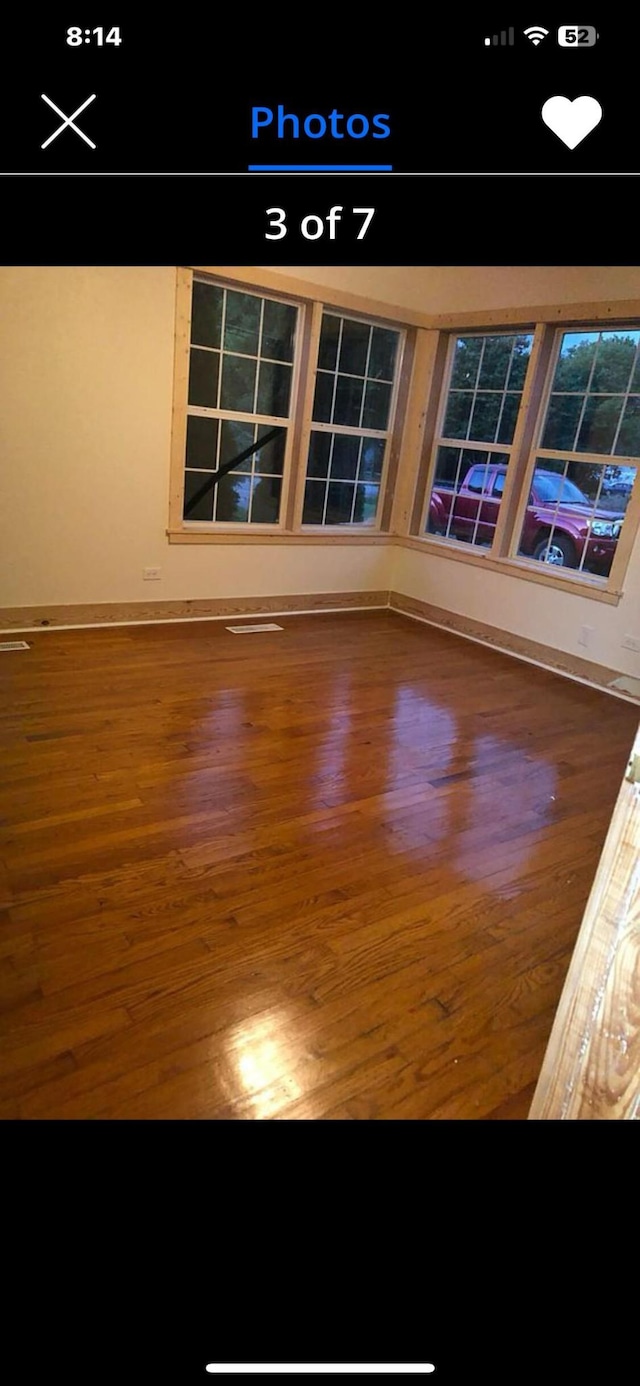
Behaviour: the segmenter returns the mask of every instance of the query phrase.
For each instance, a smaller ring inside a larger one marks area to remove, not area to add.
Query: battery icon
[[[595,46],[599,36],[594,26],[561,26],[558,30],[558,44],[563,47],[574,48],[583,48]]]

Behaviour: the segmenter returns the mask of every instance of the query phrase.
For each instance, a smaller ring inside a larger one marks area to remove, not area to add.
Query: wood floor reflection
[[[283,632],[235,637],[220,622],[29,634],[30,651],[4,654],[0,666],[2,757],[0,880],[0,1115],[5,1118],[176,1118],[517,1119],[526,1117],[570,957],[636,726],[637,708],[390,612],[279,618]]]

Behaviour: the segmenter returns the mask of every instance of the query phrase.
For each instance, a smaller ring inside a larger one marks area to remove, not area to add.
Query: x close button
[[[65,115],[48,96],[42,94],[41,99],[47,103],[62,119],[63,123],[54,132],[40,147],[44,150],[65,128],[70,128],[93,149],[97,147],[82,130],[74,124],[75,118],[91,104],[96,98],[96,94],[91,95],[88,99],[69,116]]]

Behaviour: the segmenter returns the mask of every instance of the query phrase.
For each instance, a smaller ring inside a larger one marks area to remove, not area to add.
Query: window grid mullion
[[[372,328],[370,325],[369,329],[368,342],[363,382],[361,403],[359,413],[359,427],[363,428],[363,418],[367,388],[368,376],[368,370],[369,366],[372,342]]]
[[[640,337],[636,344],[636,348],[632,365],[629,375],[626,391],[624,395],[617,426],[612,445],[610,456],[614,457],[622,422],[631,392],[631,385],[634,375],[640,350]]]
[[[603,465],[600,470],[600,478],[596,494],[588,524],[587,534],[580,562],[578,566],[578,571],[583,572],[588,545],[592,536],[592,529],[596,512],[600,503],[600,499],[604,478],[605,467]]]
[[[228,292],[226,288],[223,291],[223,298],[221,319],[220,358],[220,366],[218,378],[216,398],[216,408],[220,409],[223,370],[224,368],[224,341],[226,326],[226,320],[227,298]]]
[[[332,396],[330,416],[330,422],[333,422],[335,407],[335,402],[339,369],[344,319],[341,317],[339,320],[340,325],[338,335],[338,341],[336,351],[336,365],[334,375]]]
[[[513,339],[509,362],[502,391],[499,413],[494,434],[494,441],[497,442],[503,415],[506,398],[508,383],[514,357],[516,342],[515,336]]]
[[[574,443],[573,452],[577,451],[577,444],[580,431],[583,421],[589,396],[589,388],[593,379],[603,334],[599,332],[598,339],[585,391],[583,397],[583,401],[576,429],[574,435]]]
[[[483,338],[480,356],[478,363],[477,372],[474,384],[471,408],[467,425],[467,430],[465,436],[465,440],[469,441],[471,424],[475,409],[475,405],[478,393],[478,383],[480,378],[484,357],[486,342],[486,338]]]

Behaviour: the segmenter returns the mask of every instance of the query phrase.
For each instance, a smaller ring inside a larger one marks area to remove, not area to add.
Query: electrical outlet
[[[640,653],[640,637],[635,637],[628,634],[623,637],[621,643],[624,648]]]
[[[161,576],[161,567],[147,567],[143,569],[143,580],[160,580]]]
[[[578,644],[586,648],[590,646],[592,637],[594,632],[594,627],[587,625],[582,625],[579,629],[578,640]]]

